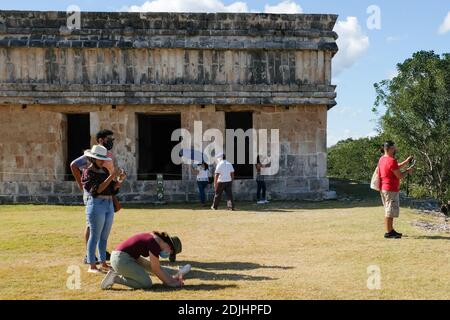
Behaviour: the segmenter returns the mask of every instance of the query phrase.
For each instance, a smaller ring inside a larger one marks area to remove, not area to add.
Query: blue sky
[[[332,145],[341,139],[352,137],[356,138],[375,134],[377,116],[371,113],[371,109],[375,98],[374,83],[395,75],[396,64],[403,61],[419,50],[433,50],[439,53],[450,52],[450,1],[437,0],[417,1],[395,0],[373,0],[369,1],[361,0],[265,0],[261,1],[247,0],[112,0],[105,1],[68,0],[24,0],[7,2],[3,0],[0,5],[1,10],[65,10],[70,5],[77,5],[84,11],[115,11],[131,9],[135,6],[149,10],[173,8],[178,11],[275,11],[280,10],[287,13],[334,13],[339,15],[339,24],[335,30],[340,36],[341,50],[333,65],[334,71],[333,82],[337,85],[338,103],[329,113],[328,124],[328,145]],[[371,5],[375,5],[380,9],[381,29],[368,29],[366,22],[370,15],[366,9]]]

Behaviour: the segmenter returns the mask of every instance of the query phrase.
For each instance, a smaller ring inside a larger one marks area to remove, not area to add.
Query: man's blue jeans
[[[206,200],[205,188],[207,187],[208,183],[208,181],[197,181],[198,189],[199,190],[200,202],[203,204],[205,204]]]
[[[90,234],[87,246],[87,262],[91,264],[96,262],[95,255],[97,247],[98,249],[99,257],[99,261],[103,262],[106,261],[106,255],[107,241],[112,227],[114,215],[114,208],[112,199],[102,199],[89,196],[86,205],[86,210],[88,225],[90,229]]]

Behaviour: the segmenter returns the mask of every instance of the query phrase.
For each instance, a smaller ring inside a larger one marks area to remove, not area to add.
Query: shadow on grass
[[[276,278],[265,276],[258,276],[236,273],[218,273],[213,271],[237,270],[242,271],[260,269],[276,269],[289,270],[295,268],[291,266],[263,265],[257,263],[243,262],[202,262],[186,260],[182,261],[176,261],[177,265],[191,264],[194,268],[190,273],[186,275],[186,284],[181,289],[197,291],[204,290],[208,291],[213,290],[220,290],[230,288],[235,288],[238,286],[234,284],[203,284],[193,285],[189,284],[189,279],[197,279],[205,281],[263,281],[276,280]],[[151,289],[143,290],[146,291],[158,292],[176,290],[176,288],[171,288],[158,283],[153,285]],[[125,291],[142,290],[122,287],[116,287],[111,289],[113,291]],[[165,266],[174,268],[174,264],[163,264]]]
[[[381,207],[381,200],[377,201],[377,200],[347,201],[274,201],[269,204],[263,205],[257,205],[253,202],[245,201],[236,201],[236,211],[228,211],[225,206],[225,200],[215,213],[226,213],[232,214],[238,212],[246,212],[244,211],[260,213],[287,213],[302,209],[307,210],[340,209],[344,209],[362,207]],[[175,209],[201,211],[213,211],[200,205],[189,203],[172,203],[163,205],[145,204],[123,204],[124,209],[142,210],[155,209]]]
[[[330,190],[336,191],[339,200],[319,201],[296,200],[284,201],[277,200],[265,205],[258,205],[253,201],[236,201],[236,207],[237,211],[248,211],[260,213],[287,213],[301,209],[313,210],[330,209],[341,209],[363,207],[382,207],[380,196],[378,192],[371,190],[369,184],[342,179],[330,178]],[[163,205],[149,204],[124,204],[123,208],[136,209],[147,209],[158,208],[194,210],[209,210],[209,206],[205,207],[198,203],[168,203]],[[224,196],[219,207],[219,212],[226,211],[226,201]]]
[[[420,239],[435,240],[450,240],[450,236],[441,236],[437,235],[435,236],[417,236],[412,238],[416,239]]]
[[[160,283],[152,285],[151,289],[135,289],[123,287],[114,287],[109,290],[112,291],[122,292],[131,291],[136,291],[140,290],[150,292],[162,292],[178,290],[201,291],[205,291],[222,290],[232,288],[237,288],[237,285],[233,284],[198,284],[196,285],[186,284],[181,288],[172,288],[164,285]]]
[[[221,281],[221,280],[230,281],[257,281],[272,280],[276,280],[275,278],[264,276],[254,276],[245,274],[229,273],[220,273],[220,274],[212,272],[197,270],[193,270],[185,277],[188,279],[214,280]]]
[[[292,269],[295,267],[289,266],[263,265],[257,263],[245,262],[203,262],[184,260],[177,260],[176,263],[181,265],[190,264],[194,267],[199,269],[210,270],[243,270],[266,269],[280,269],[287,270]],[[169,267],[172,265],[166,265]]]

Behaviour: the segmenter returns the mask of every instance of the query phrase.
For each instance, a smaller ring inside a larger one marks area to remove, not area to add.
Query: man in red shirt
[[[383,146],[384,154],[379,160],[378,164],[381,186],[380,191],[383,204],[385,211],[385,223],[387,234],[386,232],[384,238],[401,238],[402,234],[395,231],[393,227],[393,219],[399,217],[399,202],[400,180],[412,173],[412,169],[410,168],[403,172],[400,169],[409,163],[413,158],[413,156],[408,157],[407,159],[399,164],[395,158],[395,156],[397,149],[393,141],[386,141]]]

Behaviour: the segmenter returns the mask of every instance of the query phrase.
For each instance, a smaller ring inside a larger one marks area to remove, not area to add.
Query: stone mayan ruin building
[[[192,131],[194,120],[203,121],[203,130],[210,128],[226,129],[251,128],[279,129],[280,149],[280,169],[278,174],[267,179],[268,194],[273,199],[291,199],[322,198],[329,188],[326,167],[326,143],[327,111],[335,105],[335,87],[331,83],[331,61],[337,50],[336,33],[332,31],[338,16],[305,14],[163,13],[81,13],[81,29],[67,29],[68,15],[64,12],[0,11],[0,202],[82,203],[80,191],[71,179],[69,163],[95,142],[95,133],[101,128],[114,130],[116,160],[129,174],[128,181],[122,187],[120,199],[129,202],[150,202],[156,200],[155,173],[164,173],[165,201],[197,200],[197,185],[188,165],[175,165],[170,162],[170,152],[175,142],[170,141],[171,133],[175,128],[186,128]],[[237,199],[255,199],[254,165],[246,164],[238,166],[234,191]]]

